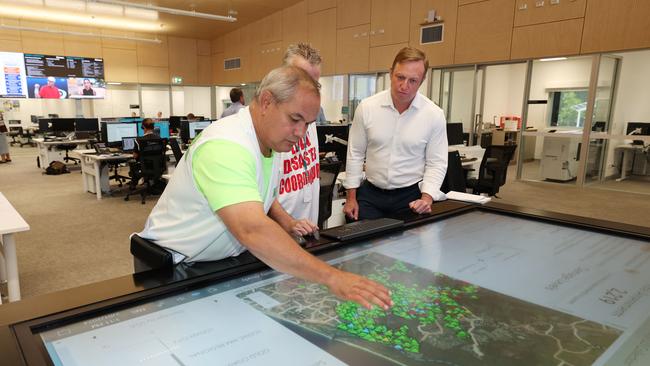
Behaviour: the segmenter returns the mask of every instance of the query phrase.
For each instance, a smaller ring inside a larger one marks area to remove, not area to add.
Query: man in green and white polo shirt
[[[304,250],[288,234],[306,235],[317,229],[309,220],[290,217],[278,202],[277,195],[281,170],[279,153],[288,151],[305,136],[308,125],[316,119],[320,106],[319,86],[303,69],[290,66],[284,66],[270,72],[262,81],[250,106],[207,127],[192,144],[177,167],[165,190],[150,215],[140,236],[153,241],[172,252],[176,262],[210,261],[238,255],[247,249],[274,269],[311,281],[327,285],[336,296],[354,301],[369,308],[372,303],[386,309],[392,304],[388,290],[382,285],[361,276],[333,268]]]

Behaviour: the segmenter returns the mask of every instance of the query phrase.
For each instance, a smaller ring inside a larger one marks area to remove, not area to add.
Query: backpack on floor
[[[68,173],[70,173],[67,169],[66,165],[63,162],[59,161],[52,161],[49,165],[45,170],[46,174],[49,175],[58,175]]]

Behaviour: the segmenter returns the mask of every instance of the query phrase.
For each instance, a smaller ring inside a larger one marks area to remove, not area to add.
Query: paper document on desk
[[[492,200],[490,199],[492,198],[483,196],[465,193],[455,191],[451,191],[446,194],[447,199],[457,200],[465,202],[474,203],[484,204]]]

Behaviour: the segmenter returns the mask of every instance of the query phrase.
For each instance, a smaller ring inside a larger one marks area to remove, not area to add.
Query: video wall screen
[[[0,52],[0,98],[27,98],[27,85],[25,68],[23,55],[22,53],[4,52]]]
[[[29,98],[56,99],[76,99],[93,98],[97,99],[105,97],[106,89],[103,59],[99,58],[91,58],[34,54],[24,54],[24,68],[26,73],[27,93]]]

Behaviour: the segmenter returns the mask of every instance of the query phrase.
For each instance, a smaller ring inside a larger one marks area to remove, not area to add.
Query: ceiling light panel
[[[123,7],[118,5],[105,4],[101,3],[93,2],[88,2],[86,6],[86,12],[93,14],[102,15],[123,16]]]
[[[124,9],[124,16],[152,20],[158,20],[158,12],[154,10],[136,8],[125,6]]]
[[[81,0],[45,0],[45,5],[49,7],[53,7],[63,9],[83,12],[86,6],[86,2]]]

